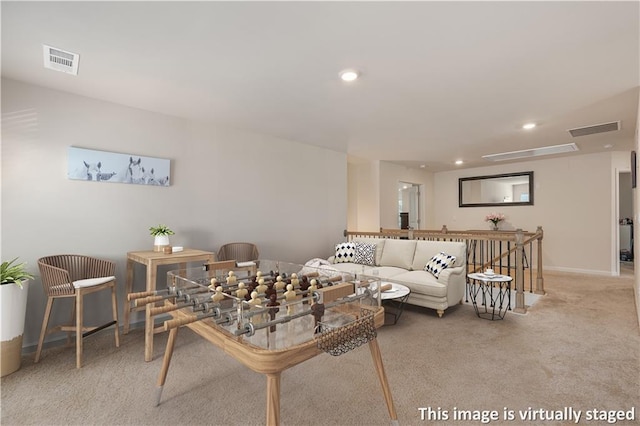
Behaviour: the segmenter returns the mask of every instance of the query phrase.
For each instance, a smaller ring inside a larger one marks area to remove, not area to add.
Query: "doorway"
[[[619,232],[618,236],[619,246],[619,267],[620,275],[633,275],[634,271],[634,234],[633,211],[633,196],[631,178],[631,172],[619,172],[618,185],[618,212]]]
[[[401,182],[398,183],[398,225],[400,229],[420,229],[421,220],[420,215],[421,211],[420,206],[420,198],[421,194],[420,187],[421,185],[408,182]]]

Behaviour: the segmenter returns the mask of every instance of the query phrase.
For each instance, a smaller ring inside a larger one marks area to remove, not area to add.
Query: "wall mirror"
[[[533,188],[533,171],[515,173],[459,178],[459,207],[502,206],[513,206],[534,205]]]

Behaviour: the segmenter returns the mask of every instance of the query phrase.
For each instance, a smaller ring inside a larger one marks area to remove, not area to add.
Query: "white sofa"
[[[441,318],[448,307],[460,303],[464,296],[466,285],[466,244],[462,242],[453,242],[391,239],[369,238],[362,237],[353,239],[349,243],[375,244],[375,259],[359,263],[363,259],[357,259],[347,262],[334,256],[328,259],[332,268],[345,272],[372,275],[372,271],[377,270],[378,275],[382,280],[386,278],[409,287],[411,291],[407,303],[425,307],[435,309]],[[440,271],[437,278],[430,272],[423,270],[430,259],[441,252],[455,256],[455,260],[451,265]]]

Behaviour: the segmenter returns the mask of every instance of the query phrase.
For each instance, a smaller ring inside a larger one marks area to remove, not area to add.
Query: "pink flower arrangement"
[[[506,217],[501,213],[490,213],[492,214],[488,214],[485,218],[485,221],[490,222],[497,226],[499,222],[503,221]]]

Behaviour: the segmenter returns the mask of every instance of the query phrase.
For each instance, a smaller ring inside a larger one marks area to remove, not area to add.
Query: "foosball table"
[[[384,310],[380,302],[380,281],[335,271],[322,270],[285,262],[261,260],[254,271],[238,270],[233,262],[215,262],[206,264],[202,267],[168,272],[168,284],[166,289],[129,295],[138,307],[152,303],[151,315],[170,315],[171,319],[164,321],[164,328],[169,334],[157,386],[156,404],[159,406],[179,328],[187,327],[257,373],[263,374],[267,377],[266,425],[280,424],[280,398],[281,372],[325,352],[337,356],[363,345],[368,344],[392,424],[397,424],[397,417],[377,339],[377,329],[384,324]]]

